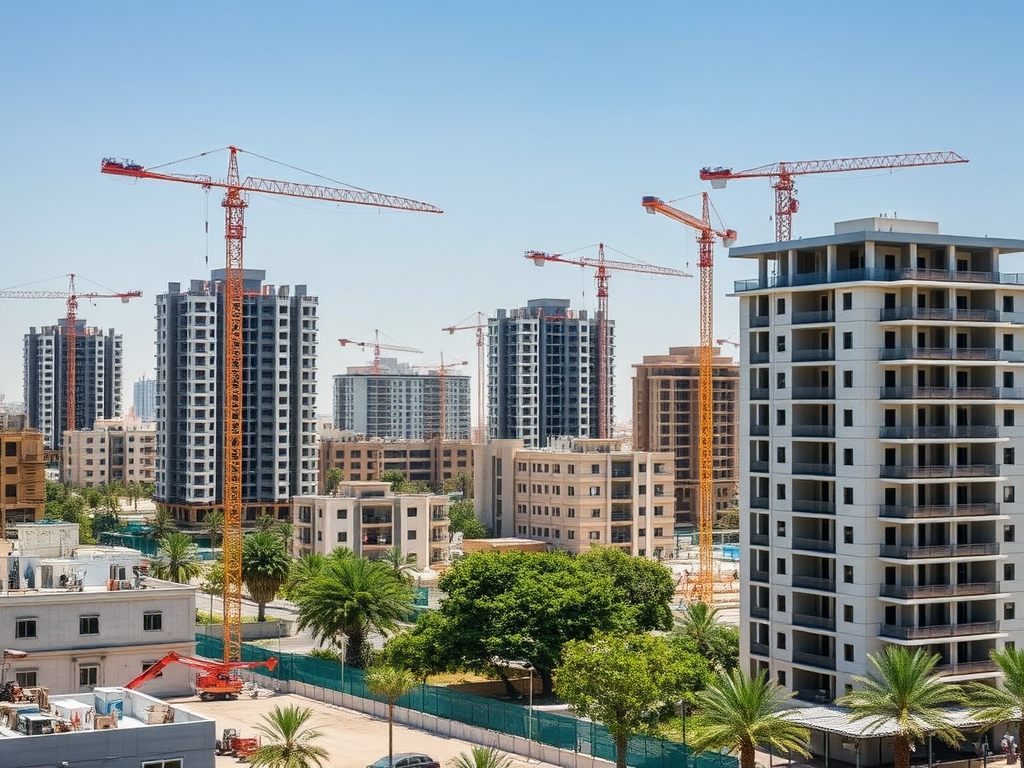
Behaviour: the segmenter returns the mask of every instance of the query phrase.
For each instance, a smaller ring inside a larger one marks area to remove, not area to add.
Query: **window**
[[[786,612],[786,595],[777,595],[776,604],[777,602],[777,612]]]
[[[1013,312],[1014,302],[1014,296],[1002,296],[1003,312]]]
[[[777,337],[777,351],[784,352],[786,348],[785,336],[781,335]]]
[[[842,295],[842,308],[845,312],[852,309],[852,300],[853,296],[852,292],[844,292]]]
[[[1009,409],[1003,411],[1003,425],[1008,427],[1013,426],[1015,422],[1014,411]]]
[[[853,427],[853,413],[852,409],[843,409],[843,423],[844,427]]]
[[[15,672],[15,681],[17,685],[23,688],[32,687],[36,687],[38,684],[38,670],[20,670]]]
[[[843,349],[853,349],[853,332],[844,332],[842,337],[843,345]]]
[[[777,410],[777,426],[784,426],[786,423],[786,411],[782,409]]]
[[[777,383],[776,388],[781,390],[786,388],[786,376],[784,372],[778,372],[777,375]]]
[[[1004,351],[1012,351],[1014,348],[1014,338],[1012,334],[1003,334],[1003,342],[1002,346]]]
[[[786,670],[779,670],[776,675],[778,684],[784,688],[786,687]]]
[[[786,302],[785,298],[777,298],[777,314],[780,315],[785,314],[786,308]]]
[[[777,463],[785,463],[786,459],[786,450],[785,446],[777,446]]]
[[[150,669],[158,663],[157,661],[143,661],[141,667],[142,667],[141,672],[145,672]],[[161,671],[156,674],[154,679],[163,677],[163,672]]]
[[[591,467],[591,474],[600,474],[600,465],[598,464],[592,464]]]
[[[853,662],[855,660],[854,651],[854,646],[851,644],[844,644],[844,657],[845,661],[849,662]]]
[[[844,605],[843,609],[844,621],[851,624],[854,620],[854,609],[853,605]]]
[[[1010,581],[1015,580],[1015,563],[1003,563],[1003,581]]]
[[[347,543],[347,532],[337,532],[337,543]]]
[[[777,484],[777,500],[785,500],[786,496],[786,488],[785,484],[779,483],[781,484]]]
[[[412,518],[413,518],[417,517],[418,513],[418,509],[416,508],[409,508],[407,511],[407,517]]]
[[[852,526],[844,526],[843,532],[844,536],[844,543],[849,544],[854,544],[854,534]]]
[[[845,504],[852,505],[854,502],[854,492],[852,487],[843,487],[843,503]]]
[[[853,372],[848,370],[843,372],[843,388],[853,388]]]
[[[1004,542],[1015,542],[1015,525],[1004,525],[1004,531],[1003,538]]]
[[[94,635],[99,634],[99,616],[80,616],[80,635]]]
[[[98,680],[99,666],[95,664],[83,664],[79,666],[79,684],[80,688],[90,688],[98,685]]]
[[[776,644],[779,649],[786,649],[786,635],[782,632],[777,632],[777,640]]]
[[[342,509],[338,509],[335,517],[339,520],[347,520],[347,514],[348,510]]]
[[[589,532],[589,539],[593,541],[600,540],[600,535],[601,535],[599,531],[593,531]]]
[[[1004,609],[1004,620],[1013,620],[1015,617],[1015,603],[1011,602],[1006,602],[1003,607]]]
[[[1014,375],[1012,371],[1007,371],[1002,374],[1003,384],[1003,388],[1012,388],[1014,385]]]
[[[777,521],[777,536],[782,537],[786,537],[786,521],[782,520]]]
[[[1008,447],[1003,449],[1003,463],[1011,465],[1015,463],[1015,453],[1013,447]]]
[[[183,760],[180,758],[174,758],[172,759],[168,759],[152,761],[146,761],[141,764],[141,768],[183,768]]]
[[[593,508],[592,511],[592,515],[591,513],[592,518],[599,518],[601,514],[601,510],[598,508]]]
[[[143,613],[143,627],[144,631],[162,631],[162,612],[156,611],[148,611]]]
[[[591,486],[589,490],[589,496],[596,497],[601,495],[601,486]]]
[[[1003,502],[1015,502],[1015,486],[1004,486],[1003,491]]]
[[[844,465],[849,466],[853,466],[854,462],[854,453],[852,448],[845,448],[843,453],[844,459]]]
[[[786,574],[786,562],[785,558],[777,558],[777,574],[783,575]]]
[[[843,581],[846,583],[853,583],[854,579],[854,571],[853,566],[849,565],[845,565],[843,569]]]
[[[37,621],[34,617],[16,620],[16,638],[37,638]]]
[[[576,516],[576,512],[575,508],[568,508],[567,513],[567,517],[571,518],[575,518]]]
[[[407,541],[413,541],[417,539],[417,530],[408,530],[407,533]]]

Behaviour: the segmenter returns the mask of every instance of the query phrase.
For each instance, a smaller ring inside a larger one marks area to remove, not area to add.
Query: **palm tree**
[[[493,747],[472,746],[470,753],[462,752],[449,763],[449,768],[511,768],[513,761],[510,756],[499,751]]]
[[[268,740],[248,757],[248,762],[259,768],[311,768],[315,765],[322,768],[324,760],[328,758],[327,751],[313,742],[323,736],[321,731],[304,727],[314,711],[310,708],[303,708],[293,705],[288,705],[283,708],[276,706],[270,713],[263,715],[263,723],[255,726],[255,730]]]
[[[265,613],[266,604],[274,599],[288,578],[292,559],[288,553],[286,543],[278,533],[272,530],[265,530],[246,535],[243,541],[241,569],[243,581],[251,597],[258,605],[257,621],[262,622],[266,620]]]
[[[158,506],[153,519],[149,524],[150,528],[149,537],[157,540],[161,540],[169,536],[177,531],[177,526],[169,511],[164,506]]]
[[[199,558],[198,549],[189,536],[183,533],[175,532],[161,539],[156,555],[152,559],[151,564],[152,574],[157,578],[180,583],[187,583],[203,574],[202,562]]]
[[[209,533],[211,540],[211,548],[216,549],[222,539],[224,530],[224,515],[222,511],[218,509],[214,509],[207,512],[202,522],[207,533]]]
[[[417,681],[411,672],[402,668],[391,666],[376,666],[367,670],[365,679],[368,690],[374,694],[384,697],[388,705],[388,746],[389,768],[394,765],[393,756],[393,731],[394,709],[397,700],[411,691],[416,686]]]
[[[384,550],[379,557],[379,561],[385,563],[404,579],[411,582],[412,578],[410,572],[415,570],[415,555],[405,554],[400,547],[396,546]]]
[[[413,594],[410,585],[397,577],[392,569],[384,563],[350,555],[332,555],[323,560],[318,572],[292,593],[292,599],[298,606],[298,627],[300,631],[310,629],[313,639],[346,646],[346,665],[363,669],[366,640],[369,631],[374,630],[385,635],[397,630],[399,621],[407,618],[412,607]],[[348,643],[341,641],[343,635]]]
[[[1009,721],[1018,721],[1018,744],[1024,744],[1024,650],[1007,646],[1001,651],[993,651],[990,656],[1004,674],[997,687],[974,682],[968,689],[968,700],[972,705],[973,714],[979,720],[986,723],[995,723]]]
[[[712,665],[720,670],[728,671],[735,667],[738,660],[738,634],[733,628],[721,623],[717,609],[701,601],[689,606],[677,621],[675,629],[676,635],[683,640],[692,643],[694,650],[708,660]]]
[[[788,693],[763,671],[755,677],[750,677],[737,668],[729,672],[720,672],[712,684],[696,694],[696,705],[700,712],[694,719],[696,734],[688,740],[690,748],[696,752],[727,748],[740,754],[740,768],[755,768],[755,750],[765,745],[781,751],[792,751],[805,756],[809,754],[806,747],[809,737],[808,730],[789,719],[786,700],[794,694]]]
[[[881,653],[867,656],[877,671],[866,676],[854,676],[852,680],[864,687],[849,693],[837,700],[837,704],[850,708],[852,721],[869,720],[872,727],[894,722],[897,732],[894,738],[894,756],[895,768],[908,768],[913,744],[923,740],[927,734],[935,734],[951,745],[958,745],[963,737],[951,723],[949,713],[944,709],[947,705],[964,701],[960,687],[943,681],[932,672],[939,658],[937,654],[930,655],[920,648],[913,651],[903,646],[888,645]]]

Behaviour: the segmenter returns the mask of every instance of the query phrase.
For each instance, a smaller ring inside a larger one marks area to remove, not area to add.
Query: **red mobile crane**
[[[186,656],[172,651],[124,686],[127,689],[135,689],[159,675],[165,667],[173,663],[179,663],[198,670],[195,681],[195,686],[198,694],[203,701],[218,699],[236,699],[244,687],[244,680],[233,672],[238,669],[265,667],[272,672],[278,664],[278,660],[275,656],[263,661],[243,662],[219,662]]]
[[[441,328],[452,336],[456,331],[467,330],[476,330],[477,360],[477,391],[476,396],[477,426],[474,432],[474,442],[481,444],[486,442],[488,434],[484,402],[485,402],[485,344],[484,333],[487,327],[487,318],[483,312],[477,311],[476,316],[476,323],[472,325],[460,325]]]
[[[665,276],[692,277],[691,274],[678,270],[641,263],[609,260],[605,259],[604,244],[599,243],[597,258],[584,256],[576,257],[532,251],[525,252],[524,257],[533,261],[535,265],[541,267],[550,262],[556,262],[572,264],[582,267],[594,267],[597,287],[598,354],[599,358],[598,377],[598,408],[599,412],[598,437],[604,439],[611,436],[609,388],[610,374],[608,322],[609,270],[618,270]]]
[[[351,345],[363,348],[372,347],[374,352],[373,373],[378,376],[381,372],[380,364],[381,356],[381,350],[397,351],[421,354],[423,350],[405,346],[385,344],[381,344],[379,340],[379,330],[375,330],[375,340],[372,342],[355,340],[344,338],[338,340],[342,346]]]
[[[168,173],[155,169],[147,169],[137,162],[108,157],[102,160],[100,172],[125,177],[185,183],[208,189],[212,187],[224,189],[226,264],[224,288],[224,395],[223,492],[224,524],[223,547],[224,575],[224,662],[237,661],[241,653],[242,459],[243,440],[242,431],[243,290],[244,286],[243,245],[245,234],[244,215],[249,193],[253,192],[349,204],[441,214],[442,210],[428,203],[358,189],[296,183],[255,177],[240,178],[236,155],[243,151],[230,145],[227,180],[214,180],[209,175]]]
[[[642,199],[642,205],[649,214],[659,213],[698,230],[700,281],[700,336],[698,402],[699,439],[698,518],[699,567],[696,586],[696,599],[706,604],[712,605],[714,587],[713,536],[714,501],[713,496],[713,447],[714,441],[713,418],[713,256],[715,235],[721,238],[726,247],[732,245],[738,235],[733,229],[717,230],[710,224],[710,202],[707,193],[702,193],[702,217],[698,218],[664,203],[656,197],[646,196]]]
[[[727,167],[705,167],[700,170],[700,178],[711,182],[712,188],[723,189],[729,179],[767,177],[776,194],[775,219],[777,242],[789,241],[791,237],[791,218],[799,209],[794,176],[798,175],[947,164],[964,163],[969,161],[952,151],[930,152],[828,159],[809,161],[781,162],[736,172]]]

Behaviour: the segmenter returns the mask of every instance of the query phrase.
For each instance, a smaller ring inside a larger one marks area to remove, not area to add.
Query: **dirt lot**
[[[388,721],[290,694],[280,694],[254,700],[242,699],[230,702],[221,701],[201,702],[196,696],[168,700],[173,703],[215,720],[217,737],[227,728],[237,728],[241,737],[258,736],[252,726],[262,722],[261,715],[271,711],[276,704],[283,707],[289,704],[312,708],[314,713],[308,723],[325,734],[317,743],[328,751],[329,757],[325,764],[333,768],[363,768],[388,753]],[[446,767],[457,754],[470,751],[472,744],[405,727],[396,723],[394,727],[394,752],[421,752],[429,755]],[[553,768],[546,764],[513,756],[515,768]],[[221,755],[217,760],[217,766],[238,765],[237,759]]]

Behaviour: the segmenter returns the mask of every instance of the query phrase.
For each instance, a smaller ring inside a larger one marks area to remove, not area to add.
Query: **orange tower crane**
[[[535,265],[541,267],[550,262],[557,262],[571,264],[583,267],[594,267],[597,286],[598,307],[597,311],[598,331],[598,437],[604,439],[611,437],[610,388],[611,371],[610,366],[608,320],[609,270],[619,270],[664,276],[693,277],[688,273],[674,269],[641,263],[607,260],[604,253],[604,243],[599,243],[597,258],[584,256],[576,257],[532,251],[525,252],[524,257],[533,261]]]
[[[969,161],[952,151],[931,152],[843,158],[809,161],[781,162],[736,172],[726,167],[705,167],[700,170],[700,178],[711,182],[712,187],[716,189],[724,188],[728,180],[747,178],[768,178],[776,194],[775,216],[776,242],[791,241],[791,218],[799,209],[794,176],[812,174],[964,163]]]
[[[736,230],[717,230],[710,224],[710,203],[707,193],[703,193],[702,215],[700,219],[666,204],[656,197],[645,196],[641,203],[649,214],[659,213],[698,230],[700,282],[700,340],[698,394],[699,452],[698,505],[699,568],[697,576],[696,597],[701,603],[712,604],[714,584],[713,539],[713,481],[714,477],[713,460],[714,433],[713,424],[713,256],[715,235],[721,238],[726,248],[736,240]]]
[[[224,578],[224,662],[239,660],[241,651],[242,460],[243,440],[242,432],[243,244],[245,235],[244,214],[250,192],[349,204],[441,214],[441,209],[424,202],[352,188],[340,188],[252,177],[240,178],[236,155],[243,151],[230,145],[226,180],[214,180],[208,175],[167,173],[154,168],[149,170],[134,161],[106,157],[101,164],[101,172],[124,177],[185,183],[208,189],[212,187],[225,190],[222,206],[225,211],[226,264],[224,290],[225,321],[224,342],[224,478],[223,491],[224,519],[223,552]]]
[[[421,369],[427,369],[437,372],[439,389],[439,426],[438,433],[442,442],[448,439],[446,401],[447,397],[446,380],[447,370],[451,368],[468,365],[468,361],[445,363],[443,352],[440,357],[441,361],[439,365],[424,365],[414,366],[414,368]]]
[[[373,374],[378,376],[381,372],[380,364],[381,356],[381,350],[395,351],[421,354],[423,350],[405,346],[385,344],[381,344],[379,340],[379,330],[374,331],[375,338],[373,342],[348,339],[343,338],[338,340],[342,346],[352,345],[363,348],[372,347],[374,352]]]
[[[79,293],[76,287],[75,276],[72,272],[69,276],[69,287],[67,291],[25,290],[10,290],[0,291],[0,299],[66,299],[66,327],[64,332],[66,351],[66,418],[65,429],[74,431],[77,427],[76,388],[77,328],[77,312],[79,299],[118,298],[125,304],[132,298],[142,297],[142,293],[138,291],[103,293],[93,292]],[[62,435],[55,435],[55,448],[62,444]]]
[[[472,325],[460,325],[441,328],[452,336],[456,331],[467,330],[476,330],[477,360],[477,381],[476,404],[477,427],[474,431],[474,442],[480,444],[485,443],[487,439],[487,428],[485,408],[485,374],[486,370],[485,359],[485,331],[487,327],[487,316],[479,310],[476,314],[476,323]]]

